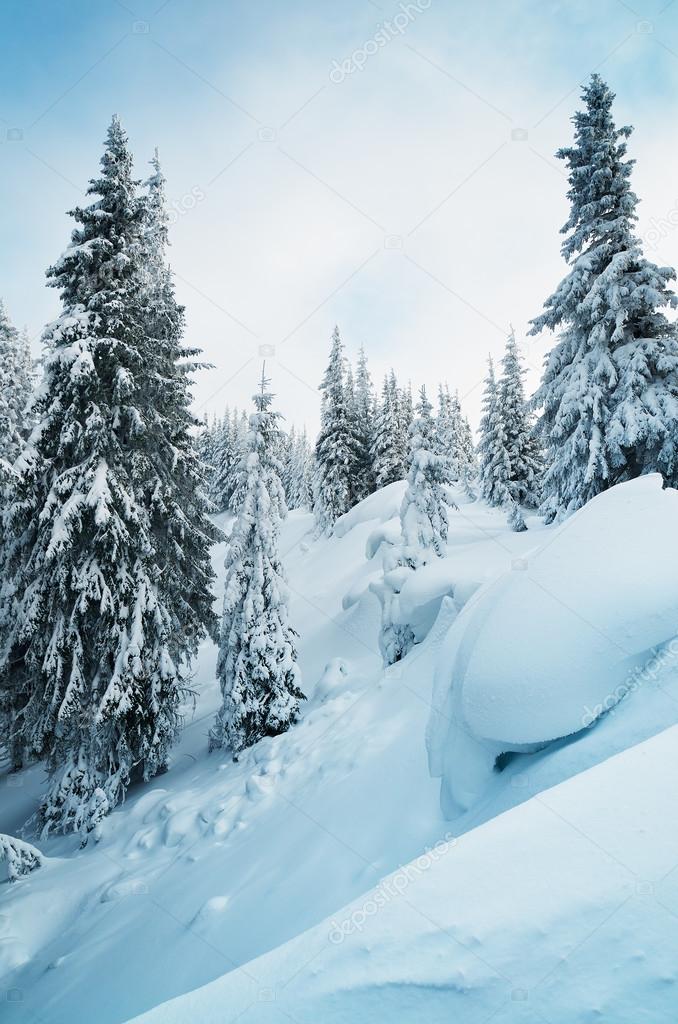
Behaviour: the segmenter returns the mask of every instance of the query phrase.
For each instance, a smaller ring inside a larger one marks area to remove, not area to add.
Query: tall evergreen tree
[[[329,364],[320,387],[323,398],[321,426],[316,446],[315,516],[318,530],[326,533],[331,531],[335,521],[351,507],[354,502],[353,488],[358,454],[351,412],[350,392],[347,386],[347,369],[345,355],[338,328],[334,328]]]
[[[230,538],[226,559],[226,581],[217,672],[221,687],[223,700],[210,736],[210,748],[230,747],[235,760],[241,751],[265,736],[277,735],[287,730],[296,720],[302,694],[295,648],[296,635],[288,621],[288,598],[283,567],[279,555],[279,529],[286,512],[284,493],[280,477],[282,468],[276,454],[279,414],[270,409],[273,397],[268,390],[268,382],[262,374],[261,390],[254,397],[255,412],[250,416],[250,425],[239,469],[243,497]]]
[[[32,393],[32,363],[30,355],[30,345],[26,331],[20,334],[11,322],[1,299],[0,302],[0,467],[5,466],[4,476],[17,459],[22,450],[29,432],[31,420],[27,407]]]
[[[211,500],[213,495],[215,471],[214,458],[214,449],[217,423],[215,416],[210,419],[206,413],[200,424],[200,428],[196,442],[196,447],[202,466],[207,494]]]
[[[507,483],[510,475],[510,467],[507,450],[497,382],[492,358],[488,356],[488,371],[483,399],[483,412],[480,423],[480,438],[478,446],[479,468],[479,484],[482,497],[492,506],[501,506],[507,502],[509,495]]]
[[[27,408],[31,397],[32,385],[32,361],[30,355],[30,345],[26,332],[20,333],[14,328],[0,300],[0,569],[2,573],[0,585],[0,623],[4,624],[9,618],[14,601],[14,587],[7,571],[2,552],[8,553],[12,543],[12,534],[6,532],[7,511],[12,504],[19,476],[14,467],[22,452],[32,423],[32,415]],[[0,678],[0,746],[6,748],[12,769],[17,770],[22,766],[24,747],[21,737],[21,713],[25,703],[25,689],[23,684],[15,687],[8,677]],[[0,637],[4,627],[0,625]]]
[[[436,451],[447,459],[449,475],[452,480],[464,483],[473,476],[474,456],[472,438],[467,420],[463,417],[460,401],[457,393],[451,394],[446,383],[445,386],[439,385],[438,394],[438,410],[435,423]]]
[[[200,350],[184,343],[185,311],[177,302],[173,278],[167,257],[169,242],[165,182],[156,151],[151,162],[153,172],[141,200],[142,252],[141,302],[144,362],[139,378],[139,408],[146,421],[143,460],[136,460],[147,482],[142,504],[147,511],[152,549],[155,598],[171,624],[171,635],[159,629],[155,648],[165,650],[175,670],[164,669],[160,659],[156,678],[149,677],[146,735],[134,752],[136,773],[146,779],[166,769],[170,749],[182,718],[177,716],[179,695],[189,678],[190,665],[205,634],[216,636],[218,623],[213,611],[211,544],[222,537],[209,520],[205,478],[194,439],[199,422],[192,412],[192,374],[208,365],[199,361]]]
[[[435,422],[435,440],[436,452],[448,460],[448,469],[451,479],[459,480],[458,452],[459,442],[458,434],[459,426],[452,403],[452,398],[447,385],[438,384],[438,404]]]
[[[297,440],[295,427],[293,423],[288,433],[280,431],[281,436],[284,436],[284,441],[280,447],[280,459],[282,467],[281,481],[285,495],[286,505],[288,509],[296,507],[293,501],[294,479],[294,472],[293,461]]]
[[[412,396],[411,383],[401,389],[398,385],[394,371],[391,370],[389,382],[395,396],[395,404],[397,411],[396,421],[397,425],[397,443],[399,455],[400,471],[400,479],[404,478],[407,474],[409,465],[410,443],[410,429],[414,419],[414,405]]]
[[[659,470],[670,483],[677,481],[678,341],[662,309],[677,305],[668,283],[676,277],[672,269],[658,267],[645,258],[635,233],[637,198],[629,185],[634,161],[626,158],[630,127],[616,128],[612,115],[613,93],[596,73],[583,90],[584,109],[574,114],[575,145],[558,150],[557,156],[568,164],[571,213],[561,232],[567,235],[560,251],[571,266],[568,274],[545,304],[545,311],[533,321],[532,334],[547,328],[562,333],[546,360],[543,378],[534,403],[542,408],[539,428],[546,454],[544,510],[549,518],[568,514],[608,487],[643,473]]]
[[[371,453],[374,431],[374,410],[375,406],[373,389],[364,348],[361,346],[358,359],[355,383],[354,416],[357,447],[357,454],[354,489],[356,501],[360,501],[375,490]]]
[[[539,506],[541,465],[538,448],[524,397],[523,379],[526,374],[521,362],[514,332],[511,328],[502,362],[502,376],[498,391],[500,414],[503,426],[503,443],[508,461],[508,474],[505,482],[510,498],[515,504],[535,508]],[[516,514],[515,521],[519,521]]]
[[[47,273],[51,284],[61,290],[63,313],[45,332],[45,379],[36,402],[38,426],[20,463],[22,472],[14,500],[6,513],[2,571],[12,580],[13,602],[3,638],[0,681],[21,703],[21,740],[35,755],[46,755],[51,781],[39,811],[44,830],[91,832],[122,798],[134,770],[148,777],[163,766],[180,724],[190,657],[212,621],[208,540],[212,528],[202,512],[198,466],[188,431],[194,422],[188,411],[188,376],[174,363],[181,350],[181,309],[171,302],[171,281],[155,271],[148,209],[137,198],[126,137],[116,117],[109,128],[99,178],[90,182],[91,205],[71,212],[77,223],[69,249]]]
[[[275,454],[281,466],[281,478],[287,506],[289,507],[289,499],[291,484],[291,469],[292,451],[296,438],[294,426],[292,426],[290,433],[281,428],[277,432],[275,443],[276,447]]]
[[[411,425],[409,433],[409,465],[406,490],[400,513],[403,542],[403,563],[415,569],[424,564],[433,557],[442,557],[445,552],[448,530],[448,508],[454,505],[449,496],[448,489],[452,481],[448,459],[437,451],[436,424],[432,414],[432,406],[422,386],[416,410],[416,416]]]
[[[380,488],[403,478],[406,474],[406,446],[403,435],[403,431],[406,420],[401,403],[401,398],[394,372],[392,371],[384,380],[382,388],[381,399],[375,415],[375,424],[371,452],[372,470],[376,488]]]
[[[216,508],[220,511],[225,511],[231,506],[235,485],[235,476],[240,456],[240,440],[238,436],[237,424],[231,416],[230,412],[227,407],[224,416],[214,438],[212,458],[214,465],[214,475],[212,483],[211,496]]]
[[[458,396],[455,392],[455,400],[459,408],[459,431],[458,462],[461,485],[470,499],[475,500],[476,496],[474,487],[478,472],[478,468],[472,431],[468,419],[461,410]]]
[[[288,508],[293,509],[301,508],[311,510],[313,501],[312,497],[311,480],[312,469],[310,464],[311,460],[311,454],[305,427],[301,434],[295,435],[290,459],[289,482],[289,493]]]

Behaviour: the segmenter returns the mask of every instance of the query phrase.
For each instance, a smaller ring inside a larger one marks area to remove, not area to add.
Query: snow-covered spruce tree
[[[462,410],[458,392],[451,394],[446,383],[444,387],[440,385],[438,391],[438,410],[436,418],[436,451],[448,459],[450,476],[452,480],[459,482],[469,497],[474,500],[476,496],[473,485],[477,472],[477,465],[472,433],[469,423]]]
[[[381,397],[375,416],[374,432],[371,450],[372,470],[376,488],[380,488],[403,478],[406,474],[406,466],[403,460],[403,445],[402,430],[404,419],[400,405],[399,392],[393,371],[384,380]]]
[[[289,491],[288,508],[295,509],[300,508],[312,510],[312,493],[310,485],[311,475],[311,469],[310,465],[311,454],[305,427],[302,433],[294,437],[290,460],[289,481]]]
[[[355,504],[354,488],[355,474],[358,454],[351,411],[350,395],[347,389],[347,371],[345,355],[338,328],[334,328],[329,364],[320,387],[322,395],[321,426],[315,449],[316,471],[314,510],[318,533],[329,533],[337,519]]]
[[[401,458],[402,476],[406,476],[409,464],[410,442],[410,429],[414,419],[414,406],[410,382],[405,388],[400,389],[397,384],[394,371],[391,371],[391,385],[397,395],[397,403],[398,441]]]
[[[410,427],[407,485],[400,512],[402,538],[400,545],[395,547],[390,560],[385,563],[384,583],[381,591],[382,609],[382,623],[380,635],[380,646],[386,663],[391,664],[405,656],[416,640],[410,625],[398,621],[399,596],[403,585],[410,574],[434,558],[444,556],[448,531],[448,508],[455,507],[449,496],[448,488],[451,483],[450,464],[446,456],[438,452],[438,438],[431,405],[422,386],[415,417]]]
[[[0,663],[0,677],[22,692],[23,741],[37,756],[46,755],[51,782],[39,810],[44,830],[80,830],[84,838],[121,799],[134,770],[148,777],[163,766],[180,724],[188,661],[212,621],[208,541],[212,530],[201,510],[200,477],[189,431],[188,377],[174,365],[180,346],[181,315],[170,301],[166,279],[153,294],[147,215],[136,194],[125,133],[116,117],[109,128],[99,178],[90,182],[91,206],[72,211],[77,224],[70,246],[47,275],[60,292],[64,312],[45,330],[45,378],[35,403],[38,424],[20,461],[22,473],[7,519],[13,540],[5,565],[16,595]]]
[[[209,419],[206,413],[200,425],[196,441],[197,452],[202,464],[207,494],[212,499],[215,470],[213,454],[216,434],[216,418]]]
[[[273,400],[262,372],[261,390],[254,397],[255,412],[250,416],[250,425],[239,469],[243,496],[229,542],[225,565],[226,573],[223,613],[217,669],[223,700],[210,735],[210,749],[229,747],[234,757],[263,737],[277,735],[287,730],[297,719],[300,700],[305,699],[300,687],[300,673],[296,662],[295,633],[288,621],[288,594],[278,548],[280,523],[286,514],[285,499],[280,477],[281,467],[276,455],[279,414],[270,409]]]
[[[451,480],[459,480],[460,470],[458,456],[460,444],[459,435],[460,425],[448,386],[440,384],[438,388],[438,405],[435,423],[435,440],[436,452],[448,460],[448,470]]]
[[[28,407],[32,391],[32,363],[30,355],[30,345],[26,331],[20,334],[10,321],[2,301],[0,299],[0,465],[12,466],[22,450],[30,430],[31,422]]]
[[[32,424],[32,415],[28,409],[32,390],[32,363],[27,332],[20,333],[14,328],[0,300],[0,623],[8,623],[15,597],[13,584],[8,571],[13,538],[7,517],[18,478],[13,468],[23,449]],[[25,701],[25,685],[19,683],[21,673],[18,667],[16,672],[8,672],[0,676],[0,747],[4,747],[8,754],[11,768],[16,771],[22,766],[24,751],[22,732],[21,714]],[[4,627],[0,631],[1,639]]]
[[[281,479],[287,507],[289,508],[289,499],[291,484],[291,465],[292,451],[296,436],[294,426],[289,433],[283,429],[278,430],[275,443],[276,447],[275,454],[281,466]]]
[[[301,507],[309,511],[313,511],[314,505],[314,482],[316,475],[315,455],[313,447],[309,443],[305,427],[302,436],[302,447],[303,477],[300,477],[299,484],[299,491],[301,498]]]
[[[354,488],[356,501],[360,501],[375,490],[371,451],[374,434],[375,401],[371,378],[363,345],[361,346],[357,364],[354,393],[354,418],[357,447],[357,457]]]
[[[677,481],[678,347],[674,329],[661,310],[677,305],[668,284],[676,275],[672,269],[658,267],[644,257],[635,232],[637,198],[631,189],[630,179],[634,161],[625,158],[631,127],[616,128],[612,116],[613,93],[596,73],[583,90],[584,109],[574,114],[575,144],[556,153],[569,167],[571,213],[562,231],[567,236],[560,251],[571,266],[568,274],[545,304],[545,311],[532,322],[532,334],[547,328],[560,331],[560,338],[546,359],[542,382],[534,401],[542,410],[538,426],[545,451],[544,510],[548,519],[568,514],[611,485],[647,472],[660,471],[671,485]]]
[[[476,500],[475,483],[478,473],[478,468],[472,431],[468,419],[462,412],[456,392],[454,398],[459,408],[460,413],[459,426],[459,438],[458,461],[460,476],[460,482],[468,497],[472,500]]]
[[[297,440],[295,426],[292,424],[288,433],[280,430],[280,434],[285,436],[287,442],[280,446],[279,456],[282,468],[281,479],[285,496],[287,510],[296,507],[293,491],[294,487],[293,466],[293,458]]]
[[[506,486],[510,497],[515,504],[537,509],[540,502],[540,481],[542,469],[538,446],[524,396],[523,378],[525,374],[521,361],[513,329],[510,330],[502,363],[502,375],[498,389],[500,413],[503,427],[503,442],[508,460],[509,471]],[[518,515],[514,514],[514,522],[519,523]]]
[[[479,477],[479,485],[482,497],[492,506],[501,506],[507,502],[509,495],[507,483],[510,475],[510,468],[505,440],[504,428],[501,412],[498,387],[492,358],[488,356],[488,371],[483,399],[483,412],[480,423],[480,437],[478,445]]]
[[[249,432],[249,416],[244,410],[238,414],[237,408],[234,413],[232,425],[233,433],[234,459],[231,493],[229,504],[230,511],[235,514],[240,507],[243,497],[244,479],[239,472],[239,468],[246,445]]]
[[[238,435],[237,423],[232,418],[228,408],[226,408],[225,414],[215,435],[212,455],[214,466],[214,474],[211,491],[211,497],[214,504],[219,511],[225,511],[231,506],[235,485],[235,475],[240,456],[240,439]]]
[[[197,361],[201,350],[187,345],[183,339],[185,323],[184,307],[177,303],[173,278],[167,259],[169,217],[166,210],[165,182],[156,151],[151,163],[153,171],[142,199],[142,320],[144,363],[139,378],[139,409],[146,423],[142,457],[134,456],[147,484],[142,504],[148,513],[153,562],[154,597],[170,622],[170,635],[159,629],[151,662],[155,676],[149,671],[145,730],[133,751],[137,774],[147,779],[167,768],[169,752],[182,718],[177,716],[180,693],[185,689],[191,662],[206,634],[217,635],[218,621],[213,612],[211,545],[222,537],[208,518],[210,506],[206,493],[206,481],[195,443],[195,430],[200,424],[191,410],[193,373],[206,365]],[[171,666],[162,664],[168,657]]]
[[[409,465],[406,490],[400,513],[403,543],[403,563],[415,570],[433,557],[442,557],[445,552],[448,529],[448,509],[451,503],[448,488],[452,481],[448,460],[437,452],[436,424],[432,414],[432,406],[422,386],[416,410],[416,416],[409,429]]]

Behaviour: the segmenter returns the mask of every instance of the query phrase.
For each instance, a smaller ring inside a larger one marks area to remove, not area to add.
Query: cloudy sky
[[[87,179],[96,173],[107,123],[117,111],[129,134],[138,176],[144,178],[154,146],[159,147],[173,213],[172,256],[179,296],[187,308],[189,335],[214,365],[195,382],[196,408],[210,413],[248,402],[265,354],[281,409],[290,421],[317,428],[318,392],[333,327],[338,322],[350,355],[364,343],[376,379],[393,364],[402,380],[433,385],[442,378],[459,390],[473,424],[477,423],[485,359],[501,353],[509,323],[517,330],[534,384],[549,337],[527,340],[527,324],[563,274],[558,231],[567,214],[566,179],[553,151],[569,141],[581,83],[597,69],[617,92],[617,122],[635,125],[629,149],[638,162],[633,183],[642,201],[639,231],[656,262],[678,265],[678,0],[474,0],[342,0],[3,0],[0,10],[3,57],[0,63],[0,292],[15,323],[28,325],[38,353],[40,331],[58,309],[58,295],[44,285],[44,270],[66,246],[72,226],[65,211],[83,200]]]

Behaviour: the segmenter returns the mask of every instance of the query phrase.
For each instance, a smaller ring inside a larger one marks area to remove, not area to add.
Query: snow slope
[[[416,860],[310,931],[212,984],[137,1018],[134,1024],[219,1024],[237,1020],[247,1024],[272,1024],[291,1020],[300,1024],[417,1024],[542,1022],[564,1024],[598,1020],[616,1024],[664,1024],[675,1020],[678,990],[678,730],[676,726],[648,742],[627,751]]]
[[[285,526],[281,543],[292,593],[291,621],[301,634],[300,658],[307,701],[300,724],[286,735],[260,743],[236,765],[217,752],[207,755],[207,731],[217,703],[214,647],[204,645],[197,674],[198,703],[166,775],[129,793],[126,803],[107,820],[102,841],[81,851],[73,838],[51,839],[41,846],[48,859],[43,869],[16,884],[0,886],[0,987],[7,995],[0,1016],[13,1024],[119,1024],[170,1000],[214,983],[232,985],[262,956],[285,957],[315,929],[327,935],[327,921],[344,921],[339,912],[385,879],[449,836],[463,836],[452,849],[455,858],[474,834],[473,862],[504,819],[490,820],[519,803],[528,817],[513,819],[517,842],[531,846],[543,791],[678,722],[678,673],[668,659],[647,682],[589,730],[537,752],[517,754],[489,783],[467,811],[450,823],[440,813],[439,782],[429,775],[425,742],[434,670],[471,594],[479,595],[519,559],[526,559],[555,532],[531,520],[527,534],[510,533],[501,514],[457,495],[448,556],[428,583],[420,578],[412,607],[427,606],[425,638],[402,663],[383,672],[378,652],[379,603],[370,589],[391,538],[403,484],[393,484],[351,512],[333,539],[312,540],[310,516],[293,512]],[[388,918],[404,934],[386,934],[362,969],[367,1010],[381,999],[381,1020],[416,995],[422,977],[410,988],[406,949],[410,918]],[[0,832],[17,833],[35,805],[43,774],[38,766],[15,776],[0,776]],[[519,871],[497,856],[476,893],[475,904],[484,910],[477,928],[493,929],[491,900],[499,899],[501,873]],[[415,929],[417,960],[433,979],[447,954],[440,938],[424,938]],[[498,983],[478,974],[475,991],[487,984],[485,999],[493,1000]],[[312,963],[294,991],[311,998]],[[332,946],[332,957],[353,950],[357,937]],[[350,966],[335,960],[336,978],[352,979]],[[469,952],[466,977],[476,979],[477,957]],[[292,1019],[305,1020],[303,1006],[287,1006]],[[331,1021],[329,1003],[311,1020]],[[520,926],[499,914],[500,931]],[[271,986],[265,982],[258,998],[268,1004]],[[276,1020],[270,1004],[261,1008],[262,1019]],[[546,872],[539,849],[530,863]],[[388,950],[394,950],[391,976],[386,977]],[[448,988],[438,988],[441,1005],[447,1005]],[[224,549],[214,551],[220,575]],[[374,985],[368,983],[369,963],[375,964]],[[220,1021],[235,1018],[222,1004]],[[351,1007],[358,1014],[357,989]]]

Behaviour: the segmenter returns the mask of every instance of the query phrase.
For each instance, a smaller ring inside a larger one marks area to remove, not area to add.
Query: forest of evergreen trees
[[[199,366],[199,351],[184,341],[184,318],[167,261],[168,218],[163,175],[156,154],[144,184],[134,179],[127,137],[117,117],[108,129],[99,175],[89,185],[90,204],[70,211],[75,224],[69,247],[46,274],[61,299],[61,315],[45,329],[39,376],[25,333],[19,333],[0,304],[0,745],[14,770],[34,761],[44,761],[48,777],[37,817],[43,833],[76,831],[86,841],[134,782],[165,771],[191,697],[191,666],[202,639],[209,636],[219,642],[218,677],[224,699],[210,733],[210,748],[228,748],[234,757],[262,737],[282,733],[296,721],[303,698],[278,539],[288,508],[312,511],[316,536],[330,535],[338,519],[379,488],[405,479],[400,543],[393,546],[382,589],[381,649],[387,664],[406,656],[415,636],[392,612],[407,576],[446,552],[447,530],[460,496],[502,509],[514,531],[526,530],[529,514],[562,520],[606,488],[645,473],[660,472],[670,487],[678,482],[678,335],[664,313],[678,304],[670,287],[676,273],[646,260],[635,232],[637,198],[631,189],[630,127],[616,128],[612,115],[614,95],[597,74],[584,87],[582,110],[574,116],[574,143],[558,153],[568,169],[570,211],[561,248],[568,272],[530,328],[558,334],[535,395],[526,397],[519,345],[511,329],[498,367],[490,359],[476,444],[457,392],[443,380],[431,396],[398,379],[394,369],[375,387],[364,348],[353,366],[335,327],[320,391],[320,430],[315,441],[298,425],[284,430],[264,373],[250,410],[225,409],[222,416],[200,423],[191,410],[191,379]],[[230,512],[222,620],[214,615],[210,547],[223,537],[212,516]]]

